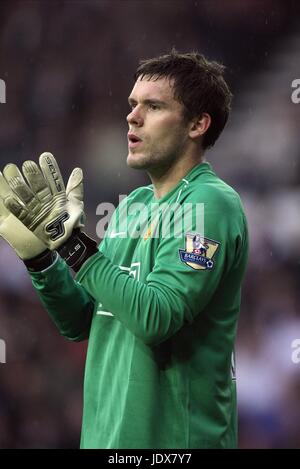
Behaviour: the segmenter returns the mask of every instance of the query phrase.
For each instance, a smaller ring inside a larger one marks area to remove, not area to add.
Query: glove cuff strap
[[[54,251],[50,251],[49,249],[46,249],[45,251],[33,258],[27,260],[23,260],[24,263],[26,267],[29,272],[40,272],[50,267],[54,262],[58,254]]]
[[[72,269],[77,273],[81,267],[86,260],[90,257],[98,252],[97,242],[88,236],[78,228],[74,229],[72,234],[64,244],[57,249],[59,254]]]

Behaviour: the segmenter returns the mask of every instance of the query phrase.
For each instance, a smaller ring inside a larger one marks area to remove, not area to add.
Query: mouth
[[[140,144],[142,143],[142,140],[134,134],[132,133],[128,133],[128,146],[131,150],[131,148],[135,148]]]

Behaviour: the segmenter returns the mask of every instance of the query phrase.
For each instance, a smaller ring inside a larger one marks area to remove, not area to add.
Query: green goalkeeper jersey
[[[60,258],[46,271],[31,274],[33,283],[42,302],[62,334],[72,340],[89,339],[84,382],[84,400],[81,448],[228,448],[237,446],[237,415],[233,352],[239,312],[241,284],[247,260],[248,248],[247,224],[241,202],[237,193],[216,175],[209,164],[205,162],[196,166],[163,198],[156,201],[152,186],[138,188],[122,201],[113,216],[97,254],[88,259],[73,280],[66,263]],[[203,208],[204,224],[198,218]]]

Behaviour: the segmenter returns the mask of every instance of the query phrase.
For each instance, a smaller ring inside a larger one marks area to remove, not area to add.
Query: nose
[[[138,106],[137,106],[132,109],[132,110],[127,116],[127,121],[129,125],[134,125],[138,127],[141,127],[143,124],[143,118],[139,110],[138,111]]]

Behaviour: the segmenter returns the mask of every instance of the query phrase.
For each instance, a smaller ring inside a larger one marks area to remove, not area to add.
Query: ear
[[[204,113],[198,118],[194,119],[191,123],[190,131],[189,132],[189,136],[193,139],[200,137],[206,132],[211,124],[211,118],[209,114],[205,113]]]

